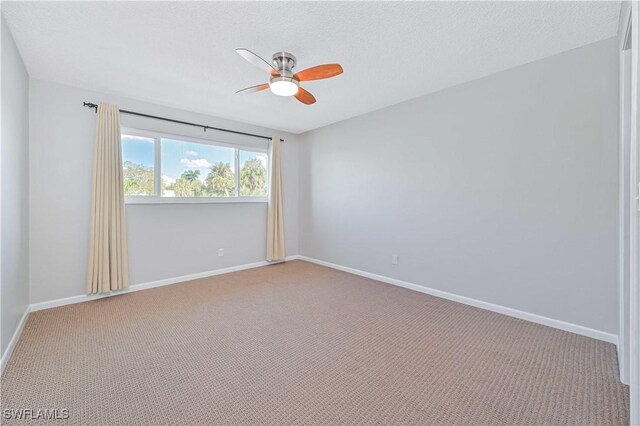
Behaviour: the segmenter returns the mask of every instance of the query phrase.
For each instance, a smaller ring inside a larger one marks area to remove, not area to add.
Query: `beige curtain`
[[[268,211],[266,261],[282,261],[285,257],[284,232],[284,223],[282,193],[281,156],[281,142],[279,137],[275,137],[271,139],[269,146],[270,154],[270,168],[271,172]]]
[[[98,106],[95,137],[91,221],[91,236],[87,285],[86,290],[87,294],[107,292],[125,288],[129,285],[123,183],[120,125],[120,115],[117,105],[100,102]]]

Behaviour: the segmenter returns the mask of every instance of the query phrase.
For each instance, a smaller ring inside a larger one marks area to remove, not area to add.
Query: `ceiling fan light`
[[[270,81],[269,85],[271,90],[275,95],[282,96],[292,96],[297,94],[299,87],[297,81],[291,78],[285,77],[273,77]]]

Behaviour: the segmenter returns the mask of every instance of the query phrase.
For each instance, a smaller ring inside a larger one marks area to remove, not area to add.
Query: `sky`
[[[162,179],[168,184],[173,183],[185,170],[200,170],[200,179],[204,181],[213,163],[220,162],[231,164],[231,169],[235,171],[234,148],[195,143],[163,138],[161,146],[161,171]],[[153,168],[154,164],[154,139],[134,136],[122,135],[122,142],[123,160],[147,166]],[[266,167],[266,155],[262,153],[240,151],[240,168],[242,168],[245,162],[252,157],[258,156]]]

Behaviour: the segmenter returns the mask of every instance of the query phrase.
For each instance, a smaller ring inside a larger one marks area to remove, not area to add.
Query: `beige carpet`
[[[296,261],[32,313],[2,378],[2,408],[69,409],[69,419],[54,421],[60,425],[260,424],[275,425],[302,424],[499,424],[618,425],[628,423],[628,388],[618,381],[615,346],[603,342],[459,304],[308,263]]]

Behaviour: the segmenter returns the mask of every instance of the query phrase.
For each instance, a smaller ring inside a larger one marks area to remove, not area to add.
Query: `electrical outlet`
[[[397,255],[392,255],[392,257],[391,261],[392,265],[398,265],[399,263],[399,256]]]
[[[224,249],[220,248],[219,250],[218,248],[218,256],[220,257],[224,256]]]

